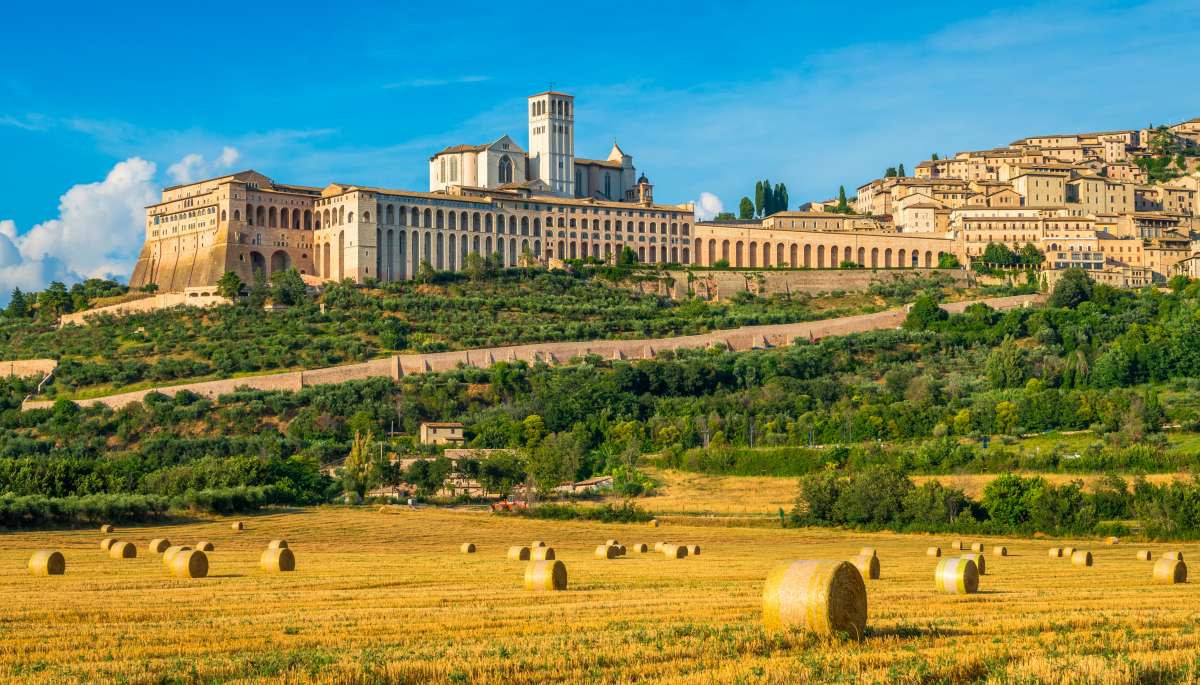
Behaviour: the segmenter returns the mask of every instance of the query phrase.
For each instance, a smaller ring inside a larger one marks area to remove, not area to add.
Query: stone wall
[[[179,292],[158,293],[152,296],[60,316],[59,326],[64,326],[69,324],[86,325],[90,318],[105,315],[121,316],[130,314],[146,312],[183,305],[203,307],[230,303],[229,299],[216,294],[214,287],[198,287]]]
[[[922,269],[843,269],[777,271],[773,270],[701,271],[673,271],[667,272],[673,281],[669,286],[665,281],[646,282],[646,289],[657,288],[659,293],[677,299],[694,296],[707,300],[725,300],[740,292],[750,292],[760,295],[786,294],[791,293],[814,295],[836,291],[866,292],[875,284],[887,284],[899,279],[926,278],[939,275],[951,278],[956,285],[967,285],[969,274],[961,269],[946,270]],[[693,277],[689,283],[689,272]]]
[[[319,369],[168,386],[76,401],[83,406],[103,404],[116,409],[139,400],[152,391],[170,396],[185,390],[211,398],[242,388],[261,390],[298,390],[305,387],[381,377],[397,380],[405,375],[452,370],[460,365],[487,368],[500,361],[523,361],[531,363],[563,364],[574,358],[596,355],[606,359],[648,359],[665,350],[705,348],[716,346],[737,351],[791,345],[797,339],[817,340],[826,337],[899,327],[905,318],[907,308],[897,308],[880,312],[811,322],[750,326],[695,335],[656,339],[620,340],[544,343],[437,353],[402,355],[355,364]],[[943,308],[956,314],[975,302],[983,302],[998,309],[1011,309],[1025,306],[1044,297],[1039,295],[1024,295],[945,304]],[[23,403],[22,410],[50,407],[52,402],[31,400]]]
[[[57,367],[57,361],[52,359],[33,359],[29,360],[0,361],[0,376],[32,377],[43,378]]]

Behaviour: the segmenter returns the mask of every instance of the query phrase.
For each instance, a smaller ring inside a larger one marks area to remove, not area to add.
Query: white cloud
[[[701,192],[696,203],[695,213],[698,220],[708,220],[725,210],[721,199],[714,194],[707,192]]]
[[[226,145],[216,159],[209,161],[197,153],[191,153],[186,155],[176,163],[169,166],[167,172],[176,184],[186,184],[205,178],[214,176],[228,170],[236,163],[240,156],[236,148]]]
[[[70,282],[94,277],[124,279],[128,277],[144,238],[144,207],[157,199],[156,165],[135,156],[116,164],[102,181],[75,185],[59,198],[59,217],[39,223],[19,236],[12,220],[0,221],[0,298],[6,301],[12,288],[41,289],[51,280]]]
[[[452,78],[424,79],[416,79],[393,83],[384,84],[383,89],[415,88],[438,87],[461,84],[479,83],[488,81],[491,77],[479,75],[466,75]]]

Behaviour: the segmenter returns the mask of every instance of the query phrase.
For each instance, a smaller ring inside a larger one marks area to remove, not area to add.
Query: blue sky
[[[92,275],[126,275],[140,245],[139,209],[162,184],[249,167],[283,181],[318,185],[335,181],[424,189],[429,155],[447,144],[486,142],[506,132],[525,144],[524,97],[552,85],[577,95],[577,153],[603,157],[615,138],[651,178],[660,201],[683,202],[711,193],[731,209],[759,177],[787,183],[793,203],[831,197],[840,183],[852,188],[902,161],[910,169],[930,154],[994,146],[1034,133],[1135,127],[1200,116],[1200,4],[1195,1],[976,4],[971,2],[743,3],[610,2],[601,6],[560,3],[351,4],[335,10],[324,4],[258,2],[223,5],[20,3],[7,9],[0,47],[0,291]]]

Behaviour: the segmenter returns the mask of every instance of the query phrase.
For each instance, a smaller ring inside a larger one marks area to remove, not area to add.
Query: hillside
[[[438,449],[418,446],[411,440],[423,420],[463,420],[470,446],[512,450],[470,466],[472,476],[496,493],[531,479],[544,492],[563,482],[601,473],[615,474],[620,492],[634,495],[655,487],[638,467],[651,461],[661,468],[736,475],[866,474],[862,487],[884,467],[900,495],[911,490],[903,474],[1173,472],[1197,469],[1195,388],[1200,386],[1200,283],[1173,293],[1120,291],[1072,278],[1052,294],[1050,305],[999,312],[979,304],[948,316],[927,296],[919,298],[904,329],[823,339],[816,343],[745,352],[710,350],[683,351],[637,362],[596,360],[565,366],[509,364],[306,388],[297,392],[244,391],[209,400],[184,392],[171,399],[157,394],[117,411],[59,403],[50,409],[21,413],[16,409],[30,382],[6,380],[0,451],[0,493],[70,497],[98,493],[130,493],[174,497],[201,490],[266,486],[280,488],[283,501],[320,502],[342,491],[358,496],[372,487],[405,481],[432,495],[450,467],[444,460],[425,463],[418,472],[400,472],[368,455],[438,454]],[[1194,534],[1200,526],[1200,510],[1150,504],[1175,493],[1146,484],[1102,518],[1072,505],[1042,524],[1045,531],[1088,532],[1104,521],[1137,519],[1170,535]],[[930,509],[887,508],[849,518],[846,509],[832,508],[818,524],[994,526],[986,490],[966,520],[938,508],[965,501],[963,492]],[[1033,482],[1049,498],[1104,498],[1101,492]],[[360,455],[339,481],[326,480],[318,471],[347,457]],[[1019,436],[1055,430],[1064,437],[1035,442]],[[833,498],[844,483],[829,483]]]
[[[908,301],[919,288],[942,285],[937,281],[911,279],[861,294],[742,296],[723,302],[675,301],[614,284],[606,270],[574,273],[510,269],[476,281],[460,274],[439,273],[428,282],[399,282],[366,289],[346,284],[330,284],[316,297],[279,286],[262,295],[294,304],[284,310],[266,311],[247,302],[203,310],[183,308],[117,317],[100,317],[92,325],[57,328],[52,317],[12,316],[0,317],[0,359],[51,357],[61,361],[53,382],[45,390],[48,396],[91,396],[170,382],[228,377],[279,370],[322,367],[365,360],[396,352],[429,352],[547,341],[656,337],[704,332],[755,324],[799,322],[881,310]],[[615,275],[624,278],[659,278],[625,272]]]

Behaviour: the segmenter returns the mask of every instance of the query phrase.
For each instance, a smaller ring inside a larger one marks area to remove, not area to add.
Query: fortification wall
[[[0,362],[0,375],[20,377],[36,377],[41,378],[53,371],[57,366],[57,361],[52,359],[32,359],[30,360],[13,360]]]
[[[935,274],[951,278],[955,284],[966,285],[969,276],[966,271],[959,269],[841,269],[780,271],[774,270],[667,271],[673,282],[669,287],[665,282],[647,283],[645,287],[657,289],[659,293],[677,299],[693,296],[708,300],[720,300],[729,299],[739,292],[749,292],[760,295],[787,294],[815,294],[835,291],[864,292],[877,284],[888,284],[897,279],[927,278]],[[689,272],[693,277],[689,283]]]
[[[574,358],[596,355],[606,359],[648,359],[665,350],[706,348],[716,346],[737,351],[792,345],[796,339],[818,340],[827,337],[898,327],[903,323],[907,308],[897,308],[880,312],[811,322],[750,326],[702,334],[658,339],[614,340],[546,343],[424,354],[402,355],[361,363],[296,372],[281,373],[162,387],[75,401],[82,406],[102,404],[115,409],[141,400],[151,391],[171,396],[185,390],[210,398],[229,393],[239,388],[297,391],[304,387],[380,377],[398,379],[405,375],[447,371],[462,365],[486,368],[500,361],[524,361],[531,363],[563,364]],[[956,314],[977,301],[1002,310],[1025,306],[1044,297],[1039,295],[1023,295],[945,304],[943,308]],[[49,407],[52,401],[25,401],[22,410]]]
[[[147,297],[60,316],[59,327],[70,324],[86,325],[89,319],[103,315],[111,315],[118,316],[151,311],[183,305],[203,307],[230,303],[229,299],[216,294],[215,288],[195,288],[180,292],[160,293]]]

